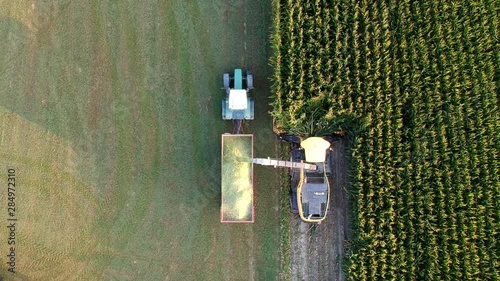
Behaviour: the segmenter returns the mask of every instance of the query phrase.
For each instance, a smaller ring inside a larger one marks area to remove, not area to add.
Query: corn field
[[[389,0],[385,1],[361,0],[274,0],[274,27],[272,38],[275,54],[271,61],[274,68],[273,85],[273,115],[276,130],[305,136],[327,134],[336,131],[353,133],[351,181],[353,192],[355,238],[346,273],[349,280],[500,280],[500,33],[500,1]]]

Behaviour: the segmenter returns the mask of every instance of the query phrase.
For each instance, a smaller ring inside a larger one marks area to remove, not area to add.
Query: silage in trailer
[[[224,134],[222,138],[221,183],[221,222],[226,223],[252,223],[254,220],[253,195],[253,168],[251,159],[253,158],[253,135],[236,135]]]

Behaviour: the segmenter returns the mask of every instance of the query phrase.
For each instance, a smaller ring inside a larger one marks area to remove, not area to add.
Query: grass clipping
[[[222,195],[221,218],[222,222],[253,222],[253,195],[252,162],[251,164],[252,155],[253,135],[228,135],[223,137],[222,142],[222,150],[221,187]]]

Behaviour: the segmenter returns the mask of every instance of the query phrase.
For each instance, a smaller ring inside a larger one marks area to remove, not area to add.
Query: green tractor
[[[249,70],[244,77],[241,69],[235,69],[233,75],[227,72],[223,74],[223,88],[226,92],[226,95],[222,102],[222,116],[223,120],[233,120],[241,122],[243,120],[254,120],[254,101],[249,95],[249,91],[253,89],[253,77]]]

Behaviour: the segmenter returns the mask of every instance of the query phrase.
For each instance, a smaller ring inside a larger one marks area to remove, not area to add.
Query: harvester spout
[[[267,166],[282,167],[296,169],[302,169],[314,171],[317,170],[317,166],[314,164],[307,163],[301,162],[296,162],[281,160],[276,159],[272,159],[268,157],[269,158],[253,158],[252,163]]]

